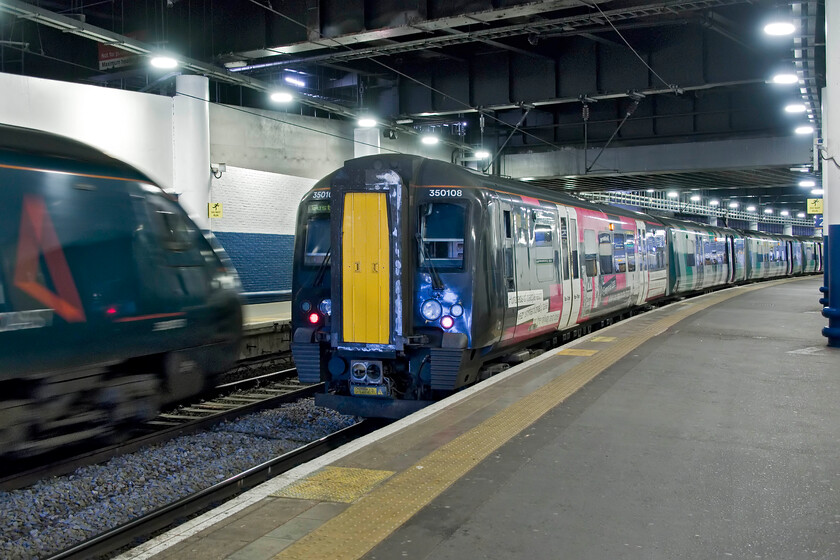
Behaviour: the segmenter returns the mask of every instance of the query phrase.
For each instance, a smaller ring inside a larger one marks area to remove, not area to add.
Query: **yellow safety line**
[[[497,449],[577,391],[600,373],[646,341],[693,314],[736,296],[781,283],[773,282],[718,293],[635,331],[615,344],[586,359],[540,389],[524,397],[479,425],[431,453],[410,467],[392,477],[338,515],[276,555],[275,560],[312,559],[347,560],[360,558]]]

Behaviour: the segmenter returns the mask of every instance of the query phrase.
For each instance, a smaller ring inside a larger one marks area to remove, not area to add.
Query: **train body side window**
[[[633,234],[627,234],[625,237],[625,250],[627,258],[627,269],[630,273],[636,270],[636,260],[635,237]]]
[[[593,277],[598,275],[597,261],[598,259],[598,245],[596,231],[589,229],[584,229],[584,271],[586,276]]]
[[[422,249],[420,256],[421,266],[427,266],[430,262],[435,268],[458,269],[463,268],[464,250],[465,209],[462,205],[451,203],[434,202],[420,205],[420,230]]]
[[[621,273],[626,272],[626,261],[625,238],[625,234],[616,233],[613,234],[614,256],[614,271],[617,273]]]
[[[695,257],[696,249],[696,242],[692,239],[688,238],[688,235],[686,235],[686,266],[688,267],[692,267],[696,266],[696,255]]]
[[[505,233],[505,238],[511,239],[512,235],[511,220],[511,212],[508,210],[503,210],[503,217]]]
[[[601,270],[601,274],[614,274],[613,259],[613,245],[610,232],[601,232],[598,236],[599,259]]]
[[[152,204],[152,219],[157,237],[162,247],[168,251],[179,252],[187,251],[193,247],[191,239],[195,233],[193,228],[188,222],[185,215],[177,208],[175,204],[159,196],[155,196],[147,198]]]
[[[306,233],[304,253],[304,264],[315,266],[329,266],[330,262],[327,257],[331,245],[330,238],[330,201],[319,200],[308,204],[306,222]]]

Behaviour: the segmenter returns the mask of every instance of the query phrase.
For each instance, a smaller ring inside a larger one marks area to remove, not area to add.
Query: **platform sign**
[[[823,227],[823,215],[818,215],[814,216],[814,227],[820,228]]]
[[[807,214],[823,214],[823,198],[807,198]]]
[[[221,203],[208,203],[208,218],[223,218],[223,208]]]

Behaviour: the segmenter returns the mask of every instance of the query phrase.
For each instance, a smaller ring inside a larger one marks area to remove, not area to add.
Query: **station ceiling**
[[[294,91],[296,108],[304,113],[350,119],[365,114],[375,115],[385,130],[408,133],[433,131],[453,144],[509,154],[550,152],[562,149],[631,146],[790,136],[796,124],[812,122],[820,135],[820,92],[825,83],[824,1],[730,0],[89,0],[0,0],[0,71],[171,95],[175,73],[149,69],[148,57],[164,50],[182,61],[179,72],[202,73],[211,78],[211,101],[276,110],[266,94],[281,87]],[[538,178],[537,184],[561,190],[599,190],[692,189],[758,198],[761,204],[784,204],[793,211],[804,210],[805,197],[797,182],[803,177],[785,164],[743,170],[733,158],[718,169],[627,174],[617,170]],[[793,36],[771,38],[762,31],[766,22],[781,16],[796,24]],[[793,69],[800,83],[784,86],[768,83],[775,72]],[[785,114],[783,106],[797,100],[811,111],[797,115]],[[819,185],[819,169],[812,175]]]

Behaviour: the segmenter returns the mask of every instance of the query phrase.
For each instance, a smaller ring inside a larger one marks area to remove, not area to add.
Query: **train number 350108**
[[[458,197],[463,196],[462,189],[429,189],[429,196],[436,197]]]

